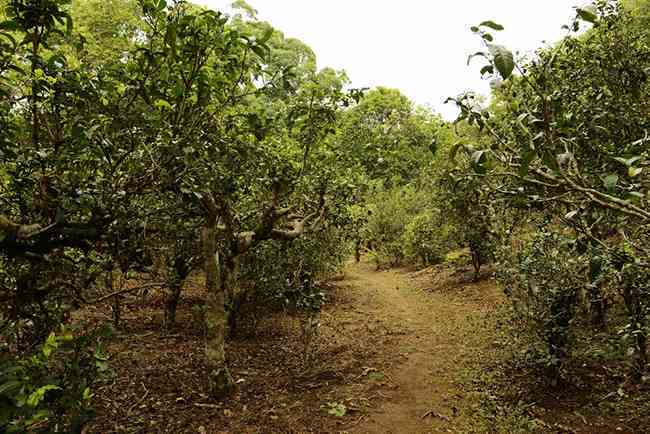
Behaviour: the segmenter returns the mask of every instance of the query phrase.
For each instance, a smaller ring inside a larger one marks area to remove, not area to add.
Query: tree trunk
[[[472,262],[474,270],[474,281],[478,281],[480,278],[480,271],[482,264],[481,256],[479,250],[475,248],[471,248],[470,250],[471,252]]]
[[[118,328],[120,323],[121,317],[121,301],[119,295],[114,295],[111,306],[113,323],[114,327]],[[114,269],[112,265],[106,270],[105,281],[106,290],[109,294],[114,292]]]
[[[593,326],[599,329],[604,329],[607,324],[607,306],[599,284],[592,284],[589,288],[589,297],[591,317]]]
[[[647,338],[646,321],[645,311],[638,288],[633,284],[629,283],[624,288],[623,292],[624,300],[629,316],[635,338],[635,344],[634,363],[632,375],[633,379],[638,382],[642,381],[643,376],[646,371],[648,364]]]
[[[165,310],[163,324],[163,331],[168,332],[174,327],[176,320],[176,312],[183,284],[183,279],[174,271],[172,271],[173,274],[169,280],[167,287],[165,289]]]
[[[606,326],[606,318],[607,304],[602,289],[604,279],[603,260],[600,255],[595,255],[590,259],[589,272],[590,283],[588,287],[588,294],[592,324],[599,329],[604,329]]]
[[[215,398],[222,398],[228,395],[234,387],[234,383],[227,367],[225,355],[225,345],[227,316],[225,302],[224,276],[221,275],[218,256],[216,252],[216,223],[212,222],[204,226],[202,239],[205,264],[207,297],[205,314],[206,330],[206,353],[208,372],[208,386],[210,395]]]

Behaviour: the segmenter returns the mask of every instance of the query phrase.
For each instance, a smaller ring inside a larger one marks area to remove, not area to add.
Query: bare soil
[[[222,402],[213,402],[205,393],[202,329],[196,306],[200,306],[204,297],[201,278],[189,283],[178,311],[178,325],[171,335],[161,335],[162,303],[160,294],[128,299],[121,327],[109,345],[114,376],[96,390],[97,417],[86,432],[99,433],[282,433],[287,432],[412,433],[469,432],[478,409],[476,385],[469,379],[484,360],[495,355],[494,332],[480,327],[504,299],[487,270],[479,281],[473,283],[471,271],[437,267],[418,272],[403,270],[376,271],[369,263],[349,264],[342,278],[329,287],[329,302],[316,319],[318,327],[310,329],[307,314],[255,311],[245,318],[227,346],[231,371],[239,386],[234,396]],[[583,415],[550,405],[530,408],[533,415],[547,421],[548,432],[591,432]],[[84,312],[85,319],[107,321],[106,309]],[[595,433],[618,428],[615,421],[601,420]]]

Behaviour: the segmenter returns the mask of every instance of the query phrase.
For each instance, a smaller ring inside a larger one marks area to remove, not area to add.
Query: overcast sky
[[[449,119],[455,114],[453,107],[442,105],[445,99],[467,90],[489,93],[489,84],[479,77],[480,60],[467,67],[467,56],[481,48],[477,37],[468,28],[490,18],[506,27],[498,36],[496,42],[524,53],[531,52],[546,43],[557,41],[565,32],[560,28],[574,17],[574,6],[585,3],[581,0],[338,0],[248,0],[259,13],[258,18],[269,22],[288,37],[298,38],[311,47],[317,55],[319,68],[328,66],[346,71],[354,87],[386,86],[399,89],[417,103],[429,105]],[[197,0],[209,7],[226,11],[232,0]]]

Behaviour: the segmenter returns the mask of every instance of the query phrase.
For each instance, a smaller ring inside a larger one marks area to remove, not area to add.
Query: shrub
[[[537,343],[542,343],[542,353],[538,360],[546,366],[552,383],[557,383],[564,363],[568,357],[570,335],[580,291],[586,287],[586,271],[588,267],[585,257],[578,255],[571,239],[556,233],[541,229],[539,233],[523,244],[518,251],[512,252],[509,247],[502,249],[500,269],[498,276],[512,302],[514,315],[525,326],[536,341],[533,346]]]
[[[333,225],[308,237],[295,240],[290,244],[273,242],[261,245],[243,257],[239,267],[239,288],[233,296],[231,302],[231,315],[238,316],[246,304],[253,307],[266,306],[281,308],[303,309],[315,311],[319,310],[325,300],[325,294],[317,281],[330,276],[339,270],[352,251],[345,232]],[[233,317],[230,326],[235,326]]]
[[[80,432],[84,424],[93,416],[91,388],[101,375],[109,372],[107,358],[101,345],[95,343],[100,335],[107,335],[107,329],[76,337],[70,329],[62,328],[58,334],[52,333],[38,350],[29,355],[13,352],[6,346],[0,354],[0,431],[14,433],[38,430],[44,430],[48,432]]]
[[[406,255],[404,245],[404,236],[408,225],[413,218],[424,212],[430,201],[426,193],[411,186],[407,186],[390,190],[378,188],[369,200],[369,214],[364,233],[366,242],[370,244],[378,267],[387,261],[392,266],[400,265]]]
[[[444,258],[446,253],[452,248],[452,240],[453,228],[450,224],[445,224],[438,210],[427,211],[415,217],[407,224],[403,235],[404,255],[411,262],[415,263],[419,261],[424,266],[441,262]]]

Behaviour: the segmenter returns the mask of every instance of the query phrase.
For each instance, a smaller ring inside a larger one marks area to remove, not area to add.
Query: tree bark
[[[604,279],[603,266],[603,258],[599,255],[595,255],[590,259],[589,274],[590,282],[588,286],[588,294],[592,324],[597,328],[603,330],[606,326],[607,318],[607,304],[603,292],[602,287]]]
[[[163,325],[164,332],[169,332],[174,327],[176,320],[176,313],[179,300],[183,284],[183,279],[174,271],[171,272],[173,273],[165,289],[165,311]]]
[[[474,271],[474,281],[479,281],[480,279],[480,270],[482,265],[482,261],[480,249],[479,249],[475,247],[470,247],[470,249]]]
[[[638,290],[633,283],[628,283],[624,288],[623,293],[624,301],[627,308],[635,339],[634,358],[634,362],[632,376],[635,381],[640,382],[648,366],[648,360],[646,320],[645,310]]]
[[[215,398],[222,398],[228,395],[234,387],[234,383],[226,363],[225,352],[225,345],[227,318],[225,302],[225,293],[224,280],[220,270],[218,253],[216,255],[216,223],[214,219],[203,228],[202,240],[205,263],[207,297],[205,314],[206,328],[206,355],[208,370],[208,387],[210,395]]]

